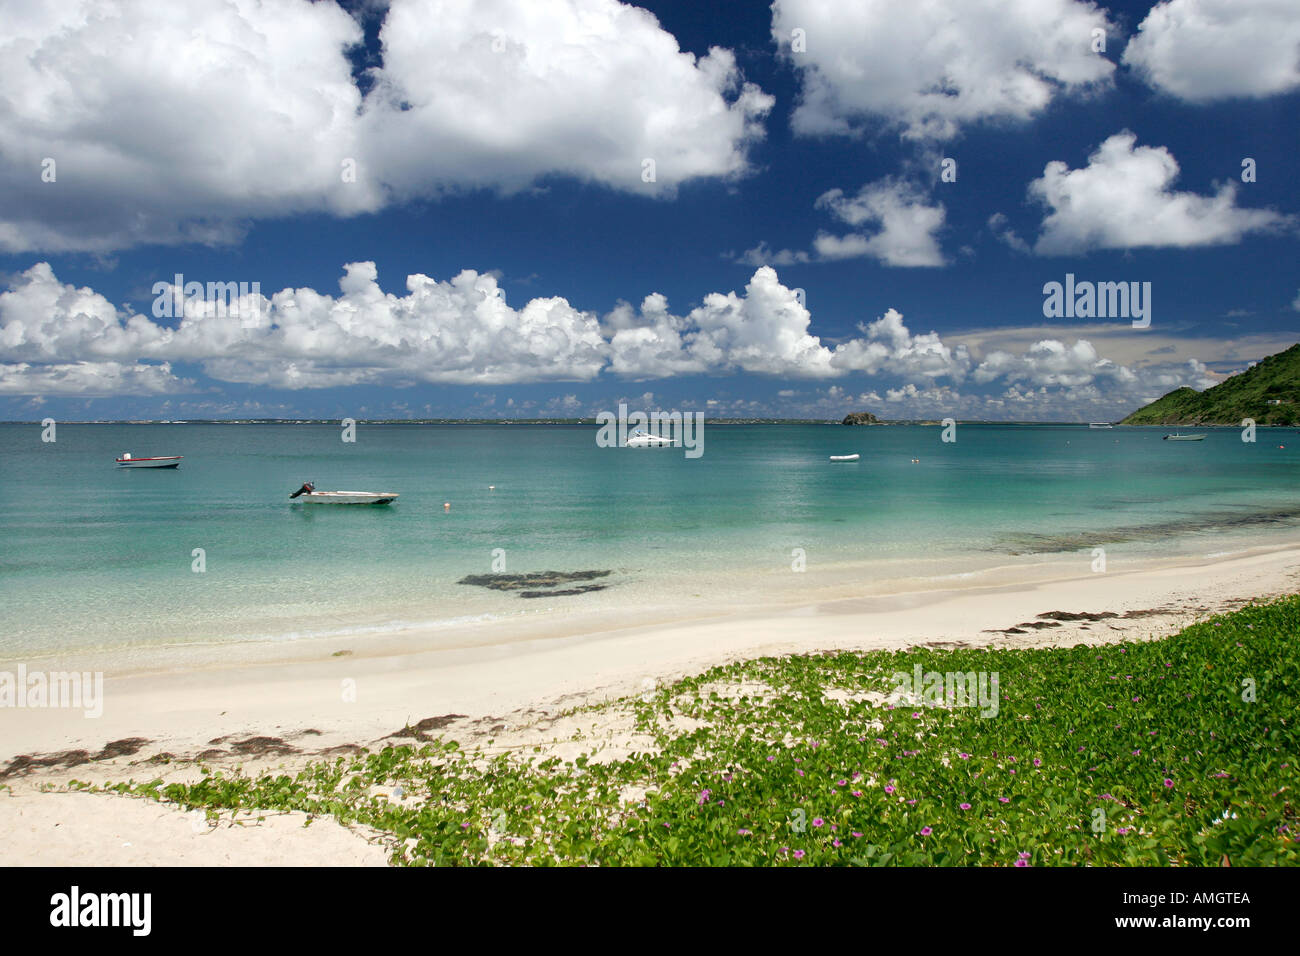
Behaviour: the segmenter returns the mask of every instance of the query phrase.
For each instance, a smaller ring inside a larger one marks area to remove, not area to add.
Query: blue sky
[[[1176,0],[1162,5],[1041,0],[1011,13],[989,0],[898,6],[881,2],[732,4],[398,0],[388,4],[181,0],[161,15],[148,4],[36,3],[5,11],[0,24],[0,418],[522,417],[590,415],[617,405],[704,411],[707,416],[835,417],[862,408],[886,418],[1114,419],[1180,384],[1203,388],[1300,339],[1300,163],[1300,6],[1277,0]],[[1128,316],[1046,319],[1043,286],[1070,273],[1079,281],[1151,283],[1150,328],[1135,329]],[[240,318],[192,301],[184,318],[155,315],[155,282],[257,282],[261,297]],[[944,159],[956,160],[955,182],[941,179]],[[1254,182],[1242,182],[1243,159],[1254,159]]]

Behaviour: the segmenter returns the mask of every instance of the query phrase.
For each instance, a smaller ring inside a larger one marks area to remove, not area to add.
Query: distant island
[[[854,412],[846,415],[841,424],[846,425],[870,425],[883,424],[880,420],[870,412]]]
[[[1201,392],[1188,387],[1179,388],[1127,416],[1119,425],[1220,425],[1239,426],[1243,419],[1253,419],[1257,425],[1300,425],[1300,343],[1282,352],[1269,356],[1253,367]]]

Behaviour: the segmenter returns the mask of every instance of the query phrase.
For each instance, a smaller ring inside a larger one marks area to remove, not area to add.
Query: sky
[[[1111,421],[1177,387],[1205,388],[1300,340],[1300,5],[1293,0],[1176,0],[1102,5],[1074,0],[779,0],[775,3],[582,0],[169,0],[0,0],[0,419],[578,417],[615,409],[700,411],[707,417],[837,418],[861,409],[886,419]]]

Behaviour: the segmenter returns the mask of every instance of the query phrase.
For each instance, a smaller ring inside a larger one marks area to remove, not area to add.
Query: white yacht
[[[633,448],[660,447],[671,447],[676,443],[673,439],[649,433],[638,427],[627,439],[624,447]]]

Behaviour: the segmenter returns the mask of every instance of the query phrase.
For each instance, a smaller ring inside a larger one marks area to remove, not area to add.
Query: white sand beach
[[[103,716],[91,719],[75,709],[9,708],[0,713],[0,838],[14,864],[382,864],[385,853],[364,834],[279,816],[195,830],[178,810],[113,795],[45,792],[74,780],[95,782],[195,778],[199,764],[252,770],[298,767],[312,759],[378,744],[409,725],[468,741],[547,743],[566,736],[554,715],[576,705],[633,694],[662,682],[736,659],[834,649],[864,650],[918,645],[1059,646],[1161,637],[1207,615],[1300,587],[1300,546],[1192,559],[1146,569],[841,599],[812,605],[771,607],[706,619],[612,627],[604,620],[567,634],[561,621],[527,631],[514,624],[460,649],[426,650],[419,631],[387,636],[381,644],[323,640],[285,647],[282,659],[184,669],[177,664],[132,670],[105,668]],[[629,729],[611,724],[583,745],[621,749]],[[1040,623],[1050,612],[1086,613],[1095,619]]]

